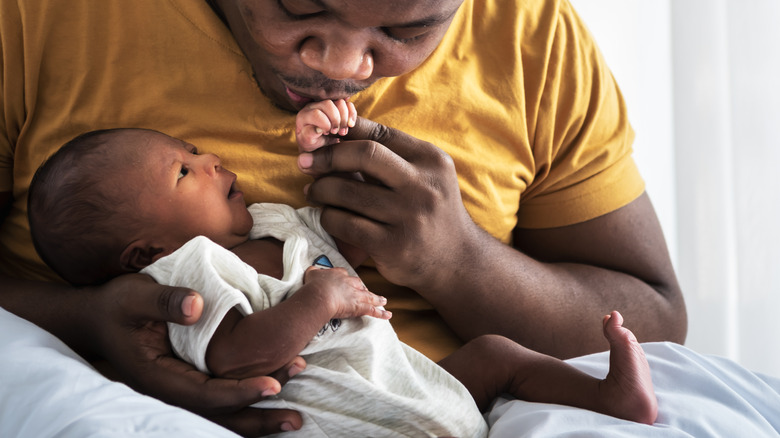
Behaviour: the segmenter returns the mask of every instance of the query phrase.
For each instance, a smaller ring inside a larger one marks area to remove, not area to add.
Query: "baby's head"
[[[222,167],[219,158],[211,154],[199,155],[193,145],[155,131],[139,129],[113,129],[90,132],[74,138],[48,159],[37,171],[31,184],[28,197],[28,213],[33,243],[40,256],[53,270],[70,283],[79,285],[100,283],[123,273],[136,272],[160,257],[169,254],[194,237],[203,235],[228,248],[244,242],[253,224],[241,192],[235,189],[235,175]]]

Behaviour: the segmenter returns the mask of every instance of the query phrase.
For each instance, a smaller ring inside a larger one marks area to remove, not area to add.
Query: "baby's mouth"
[[[243,196],[243,192],[237,189],[236,185],[236,181],[234,177],[234,181],[230,184],[227,196],[228,199],[232,199]]]

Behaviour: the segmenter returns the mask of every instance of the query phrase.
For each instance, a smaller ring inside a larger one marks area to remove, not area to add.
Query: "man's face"
[[[296,112],[312,100],[347,98],[366,88],[382,77],[399,76],[419,66],[438,45],[463,0],[216,0],[233,34],[252,65],[258,83],[263,92],[279,107]]]

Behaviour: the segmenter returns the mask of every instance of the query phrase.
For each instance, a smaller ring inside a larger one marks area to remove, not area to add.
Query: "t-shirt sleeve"
[[[634,132],[629,122],[626,106],[617,84],[591,34],[567,1],[560,2],[557,17],[552,23],[546,62],[543,69],[529,72],[528,84],[538,84],[538,105],[532,140],[535,177],[521,198],[517,226],[531,228],[556,227],[584,221],[606,214],[631,202],[644,191],[644,183],[631,156]],[[528,91],[528,95],[533,96],[536,91]]]
[[[1,2],[0,7],[0,68],[0,192],[10,192],[13,187],[13,176],[14,148],[24,112],[23,99],[23,70],[24,65],[21,48],[22,40],[20,25],[21,21],[17,2]]]

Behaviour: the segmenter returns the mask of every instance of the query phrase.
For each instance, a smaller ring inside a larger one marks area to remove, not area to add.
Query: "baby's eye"
[[[182,167],[179,172],[177,179],[180,179],[187,175],[189,171],[188,170],[187,168]]]

